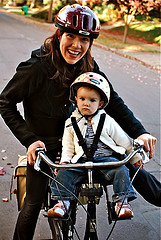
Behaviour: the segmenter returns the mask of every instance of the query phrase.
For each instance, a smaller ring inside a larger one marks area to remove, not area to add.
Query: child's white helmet
[[[74,80],[75,81],[71,84],[70,91],[70,97],[69,97],[71,102],[74,103],[75,103],[76,99],[75,101],[76,92],[78,89],[79,88],[83,86],[87,86],[91,87],[95,89],[99,92],[101,96],[101,100],[105,101],[104,102],[103,106],[100,108],[105,108],[107,105],[109,101],[110,97],[110,87],[108,81],[102,75],[92,72],[87,72],[83,74],[82,74]]]

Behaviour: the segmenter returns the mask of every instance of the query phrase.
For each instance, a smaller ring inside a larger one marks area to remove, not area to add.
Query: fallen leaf
[[[6,152],[6,150],[2,149],[4,150],[1,150],[2,153]]]
[[[4,168],[0,168],[0,175],[4,175],[5,173],[6,172],[2,169]]]
[[[8,202],[8,198],[2,198],[3,202]]]

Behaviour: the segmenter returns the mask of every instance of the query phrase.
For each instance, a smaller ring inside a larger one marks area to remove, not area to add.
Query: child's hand
[[[54,175],[56,176],[58,172],[58,169],[56,167],[54,170]]]
[[[134,163],[134,166],[137,168],[137,167],[140,167],[141,166],[141,168],[140,169],[144,168],[143,160],[142,159],[135,163]],[[141,166],[142,165],[142,166]]]
[[[59,169],[55,168],[54,171],[55,177],[57,174]],[[63,163],[59,163],[62,164],[68,164],[68,162],[61,162]]]

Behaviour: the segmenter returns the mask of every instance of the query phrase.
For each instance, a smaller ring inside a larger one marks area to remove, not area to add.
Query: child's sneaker
[[[115,206],[115,210],[116,214],[118,217],[118,219],[132,219],[130,218],[134,217],[134,215],[130,206],[128,203],[123,203],[123,206],[122,203],[123,202],[117,202]],[[122,205],[122,207],[120,206]],[[120,209],[121,207],[121,211]]]
[[[47,215],[48,217],[61,218],[65,217],[67,213],[67,210],[66,205],[64,206],[63,202],[58,202],[54,207],[48,210]]]

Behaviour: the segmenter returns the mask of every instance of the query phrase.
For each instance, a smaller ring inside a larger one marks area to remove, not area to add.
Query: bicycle
[[[114,220],[115,222],[106,240],[109,238],[114,228],[117,221],[118,220],[114,210],[114,203],[109,202],[109,196],[107,186],[99,183],[99,187],[95,188],[92,175],[94,168],[115,167],[121,166],[128,163],[135,154],[139,152],[143,157],[144,163],[148,161],[147,156],[143,149],[144,145],[141,140],[134,140],[133,149],[131,153],[122,160],[118,162],[110,162],[96,163],[90,162],[71,164],[65,164],[61,165],[53,163],[46,155],[43,148],[37,149],[37,159],[34,166],[35,170],[39,171],[46,175],[51,179],[57,181],[53,177],[47,174],[41,170],[40,163],[43,159],[52,169],[57,168],[57,169],[68,168],[86,168],[88,171],[88,183],[82,183],[84,184],[81,188],[80,195],[84,197],[84,196],[88,198],[87,205],[87,210],[81,202],[78,197],[78,193],[80,189],[78,187],[78,192],[74,195],[76,200],[72,203],[67,218],[63,219],[53,218],[48,218],[48,220],[52,234],[52,238],[56,240],[72,240],[74,236],[74,231],[78,239],[90,240],[98,240],[97,228],[96,215],[96,204],[99,204],[100,199],[103,194],[103,190],[104,188],[106,198],[108,213],[108,220],[110,225]],[[75,228],[76,218],[76,209],[77,203],[81,204],[87,215],[86,222],[85,233],[84,238],[80,238]],[[135,176],[136,176],[137,172],[136,173],[132,180],[132,182]],[[57,184],[61,184],[58,181]]]

